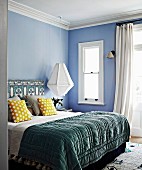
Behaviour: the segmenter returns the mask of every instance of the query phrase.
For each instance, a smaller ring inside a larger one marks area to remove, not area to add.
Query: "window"
[[[142,25],[138,25],[134,26],[134,51],[133,68],[134,72],[133,70],[134,80],[134,106],[138,105],[138,103],[141,103],[142,105],[142,68],[141,70],[142,66]]]
[[[104,103],[104,85],[103,66],[103,41],[93,41],[95,42],[79,43],[79,90],[78,103],[83,104],[94,104],[103,105]]]
[[[142,24],[138,24],[140,25],[135,25],[134,28],[133,37],[134,35],[134,48],[133,65],[133,112],[132,123],[131,127],[132,127],[131,131],[131,135],[136,136],[142,137]]]

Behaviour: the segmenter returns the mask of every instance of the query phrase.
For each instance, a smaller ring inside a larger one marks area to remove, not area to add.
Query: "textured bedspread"
[[[119,114],[115,113],[97,112],[89,112],[91,113],[86,113],[82,115],[46,123],[29,127],[24,133],[21,143],[19,152],[19,156],[29,159],[38,161],[49,166],[54,170],[80,170],[88,165],[97,161],[107,152],[115,149],[125,142],[129,140],[129,135],[130,131],[129,126],[127,119],[123,116]]]

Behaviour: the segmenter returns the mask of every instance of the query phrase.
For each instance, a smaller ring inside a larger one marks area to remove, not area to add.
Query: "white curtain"
[[[120,26],[117,26],[116,31],[116,88],[115,95],[114,108],[114,112],[117,112],[126,116],[130,123],[131,123],[132,117],[132,93],[133,95],[132,88],[132,84],[133,66],[132,68],[133,60],[133,24],[131,23],[127,24],[124,24]]]

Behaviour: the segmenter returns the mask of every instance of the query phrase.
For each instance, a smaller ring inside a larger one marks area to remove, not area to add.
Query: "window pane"
[[[134,44],[142,44],[142,31],[134,31]]]
[[[134,107],[136,103],[137,106],[137,103],[142,102],[142,68],[141,70],[142,64],[142,51],[134,51],[134,60],[133,62],[134,66],[133,64],[134,70]]]
[[[133,62],[134,66],[133,64],[134,70],[134,76],[142,76],[142,68],[141,70],[142,66],[142,51],[134,51],[134,58]]]
[[[136,80],[135,84],[136,82],[135,87],[135,91],[136,95],[135,93],[136,97],[135,99],[136,103],[138,102],[142,102],[142,77],[136,77],[135,81]]]
[[[98,99],[98,93],[99,89],[98,88],[98,76],[99,78],[98,74],[84,74],[84,98],[94,99]]]
[[[84,72],[87,73],[95,72],[99,72],[99,47],[92,47],[90,48],[84,48]]]

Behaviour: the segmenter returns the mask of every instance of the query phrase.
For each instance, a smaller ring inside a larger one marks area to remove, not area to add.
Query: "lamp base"
[[[56,110],[59,111],[63,111],[68,112],[72,112],[72,109],[60,108]]]

